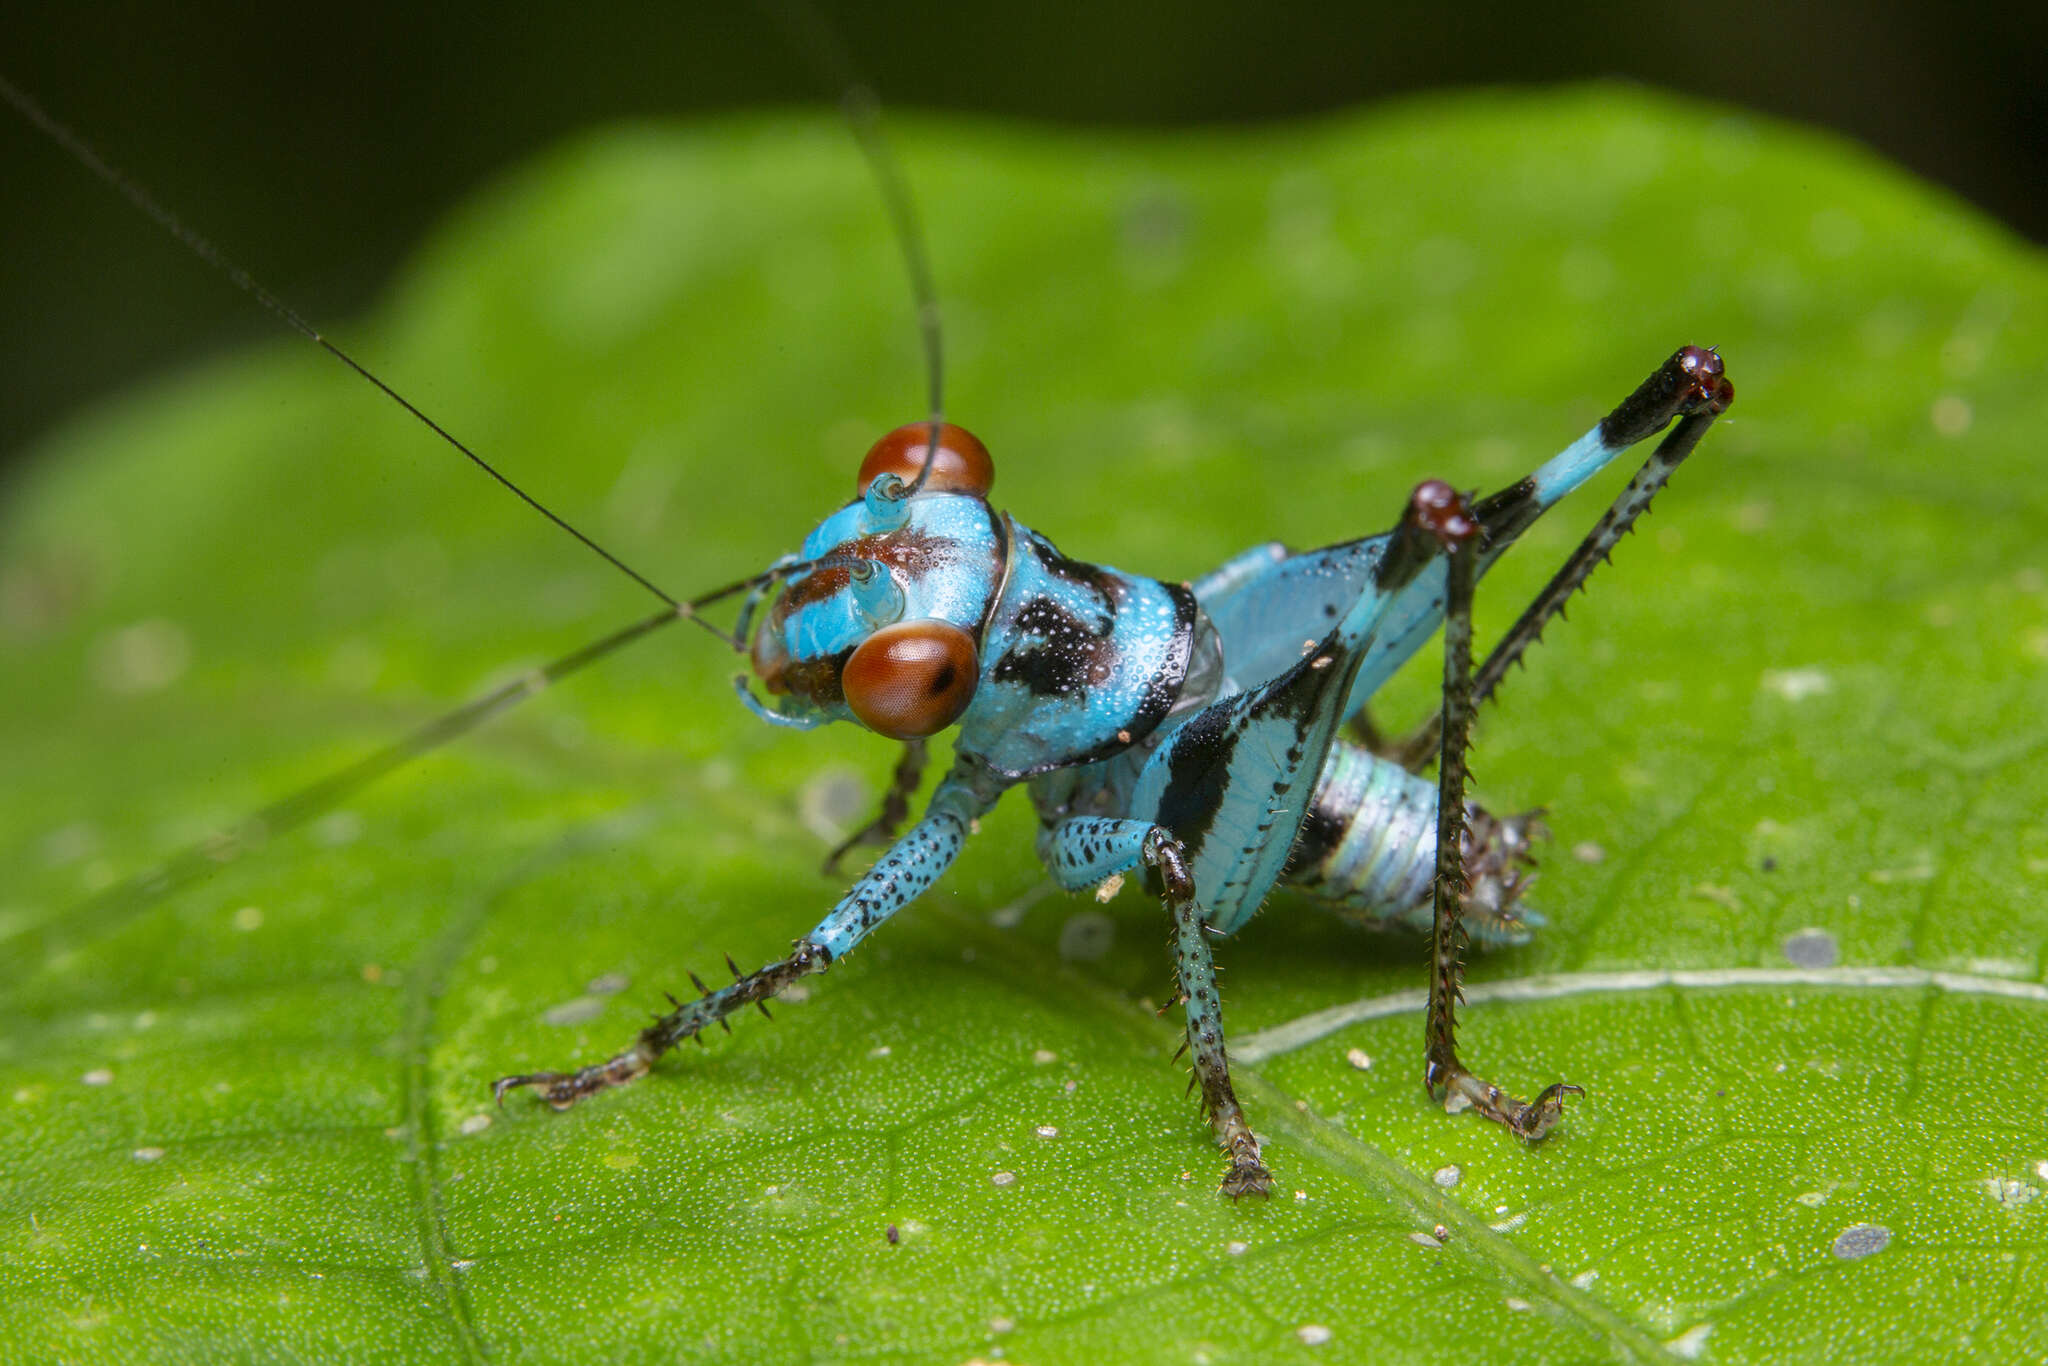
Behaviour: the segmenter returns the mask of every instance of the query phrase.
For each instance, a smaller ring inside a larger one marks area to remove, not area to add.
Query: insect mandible
[[[695,620],[748,657],[740,697],[764,721],[801,730],[849,719],[906,746],[880,814],[834,854],[881,843],[882,856],[783,958],[713,989],[661,1016],[616,1056],[571,1070],[525,1072],[496,1081],[497,1097],[528,1087],[559,1109],[644,1076],[665,1051],[831,965],[935,883],[1004,792],[1023,786],[1039,817],[1039,853],[1057,884],[1078,891],[1136,872],[1160,898],[1172,927],[1172,960],[1195,1078],[1227,1160],[1225,1194],[1267,1194],[1273,1181],[1233,1092],[1210,940],[1236,931],[1282,881],[1358,920],[1429,927],[1432,963],[1424,1056],[1429,1091],[1538,1141],[1578,1088],[1557,1082],[1523,1103],[1468,1070],[1455,1047],[1455,1008],[1467,937],[1515,943],[1537,922],[1520,904],[1533,818],[1497,816],[1467,802],[1464,763],[1473,711],[1619,539],[1734,396],[1717,354],[1691,345],[1675,353],[1595,427],[1521,481],[1481,499],[1426,480],[1396,510],[1393,530],[1307,552],[1258,545],[1190,584],[1161,581],[1071,558],[989,501],[995,470],[987,449],[941,415],[937,315],[915,223],[868,106],[855,102],[855,128],[876,166],[912,270],[930,363],[930,416],[884,436],[861,463],[849,500],[765,572],[686,601],[664,593],[438,428],[434,429],[528,503],[664,601],[660,611],[426,726],[345,772],[256,814],[247,827],[274,835],[562,677],[675,620]],[[1629,485],[1475,672],[1471,656],[1471,606],[1477,580],[1542,513],[1629,448],[1666,432]],[[1417,737],[1382,743],[1365,714],[1373,692],[1442,626],[1446,642],[1441,708]],[[929,738],[957,727],[953,765],[905,830]],[[202,872],[220,855],[218,841],[152,875],[156,888]],[[84,160],[160,221],[168,218],[143,191],[85,151]],[[259,288],[257,297],[305,335],[362,368]],[[741,606],[730,634],[707,622],[703,609],[732,598]],[[77,152],[83,147],[7,86],[14,104]]]

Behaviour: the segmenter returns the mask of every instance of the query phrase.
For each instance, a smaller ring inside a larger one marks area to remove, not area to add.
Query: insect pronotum
[[[847,110],[909,268],[926,366],[928,413],[875,441],[840,507],[767,569],[692,595],[672,593],[515,480],[323,335],[11,84],[0,95],[86,166],[278,317],[395,402],[504,490],[659,603],[643,617],[484,694],[101,896],[77,919],[108,924],[147,906],[236,853],[329,810],[373,782],[558,681],[675,621],[689,621],[747,658],[738,695],[762,721],[799,730],[848,719],[904,745],[880,812],[834,852],[828,866],[863,844],[884,850],[786,956],[749,972],[728,955],[730,982],[679,1000],[615,1054],[563,1070],[518,1071],[494,1081],[498,1100],[527,1089],[561,1109],[644,1077],[668,1049],[828,968],[938,880],[1000,797],[1022,787],[1039,816],[1039,852],[1055,883],[1078,892],[1138,874],[1163,903],[1193,1083],[1227,1157],[1226,1194],[1268,1194],[1273,1180],[1233,1089],[1211,942],[1239,928],[1283,879],[1357,921],[1428,929],[1431,966],[1423,1080],[1432,1094],[1539,1141],[1578,1087],[1556,1082],[1523,1102],[1476,1075],[1457,1051],[1455,1010],[1468,936],[1515,943],[1532,924],[1520,903],[1534,818],[1491,814],[1467,796],[1465,759],[1472,716],[1734,399],[1716,353],[1683,346],[1590,430],[1524,478],[1482,499],[1429,479],[1389,506],[1393,530],[1307,552],[1259,544],[1191,583],[1166,582],[1075,559],[989,501],[996,464],[980,440],[945,419],[937,295],[910,195],[879,132],[872,100],[850,83]],[[1664,434],[1627,488],[1475,670],[1470,611],[1479,578],[1544,511],[1636,444]],[[1446,643],[1439,709],[1417,735],[1385,740],[1365,712],[1372,693],[1442,625]],[[912,823],[931,737],[953,730],[955,759]]]

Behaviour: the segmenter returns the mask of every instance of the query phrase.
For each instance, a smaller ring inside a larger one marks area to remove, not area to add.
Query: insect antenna
[[[837,91],[841,113],[874,178],[909,278],[925,365],[929,423],[924,461],[915,480],[904,489],[904,496],[916,495],[926,485],[940,448],[943,413],[944,366],[940,307],[916,199],[881,126],[881,102],[870,84],[863,79],[846,48],[821,12],[801,0],[758,0],[794,48],[808,60],[821,81]]]
[[[308,339],[360,376],[522,502],[681,615],[689,615],[689,605],[681,602],[552,510],[325,335],[204,236],[167,208],[138,181],[106,159],[96,148],[5,77],[0,77],[0,97],[92,174],[293,331]]]
[[[512,706],[678,619],[689,619],[739,652],[747,642],[698,615],[705,606],[823,566],[832,558],[783,564],[685,601],[673,596],[540,501],[323,333],[61,120],[2,75],[0,97],[103,183],[276,318],[348,367],[513,495],[666,605],[659,611],[558,657],[416,728],[363,758],[260,808],[224,831],[175,853],[151,870],[112,885],[61,917],[23,932],[8,947],[28,949],[36,962],[64,940],[103,933],[169,894],[351,799],[379,780],[470,732]],[[905,496],[921,490],[937,457],[943,420],[943,354],[939,310],[922,229],[907,182],[880,128],[878,100],[855,70],[821,15],[800,5],[761,0],[781,21],[786,34],[841,91],[842,112],[879,188],[911,282],[925,363],[930,426],[924,463]]]
[[[693,613],[719,600],[839,561],[830,556],[782,565],[651,614],[536,667],[423,724],[389,744],[262,807],[224,829],[173,854],[158,866],[102,890],[59,919],[36,926],[6,943],[10,954],[29,948],[27,962],[40,961],[64,944],[104,933],[169,894],[338,807],[388,775],[458,739],[512,707],[680,619],[695,620],[739,650],[746,645]]]

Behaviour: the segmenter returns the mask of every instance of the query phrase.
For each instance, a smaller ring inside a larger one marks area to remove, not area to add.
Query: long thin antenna
[[[924,234],[910,186],[881,128],[879,98],[860,74],[832,28],[814,7],[794,0],[759,0],[821,77],[838,91],[840,106],[852,134],[874,177],[902,255],[914,297],[917,323],[925,359],[930,428],[924,461],[908,492],[913,495],[922,489],[936,460],[943,421],[943,353],[940,309]]]
[[[297,333],[310,340],[364,379],[535,511],[677,612],[686,612],[686,606],[538,500],[318,330],[205,237],[177,217],[137,181],[109,162],[91,145],[6,78],[0,76],[0,97],[129,203]]]
[[[683,616],[683,610],[666,608],[534,669],[430,721],[351,764],[258,809],[225,830],[176,852],[156,867],[105,889],[62,917],[41,923],[2,945],[12,962],[24,966],[44,962],[52,952],[111,930],[178,889],[340,805],[390,773],[459,738],[510,707]]]
[[[693,620],[740,650],[746,646],[696,614],[698,608],[837,561],[829,556],[780,566],[734,582],[652,614],[541,665],[429,721],[358,760],[256,810],[224,830],[175,853],[156,867],[105,889],[63,917],[33,927],[14,939],[0,941],[0,950],[17,962],[42,962],[56,947],[110,930],[167,895],[341,805],[386,776],[464,736],[515,705],[675,621]],[[19,957],[24,945],[33,949],[26,959]]]

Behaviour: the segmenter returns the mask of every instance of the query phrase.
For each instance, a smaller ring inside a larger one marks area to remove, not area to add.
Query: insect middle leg
[[[1060,822],[1045,835],[1045,860],[1056,881],[1068,891],[1084,890],[1141,865],[1155,873],[1170,917],[1178,999],[1186,1008],[1183,1052],[1192,1054],[1195,1081],[1201,1088],[1203,1106],[1231,1163],[1220,1186],[1224,1195],[1269,1195],[1273,1178],[1261,1161],[1260,1148],[1243,1115],[1231,1082],[1214,965],[1208,941],[1210,933],[1184,849],[1164,828],[1146,821],[1077,816]]]

